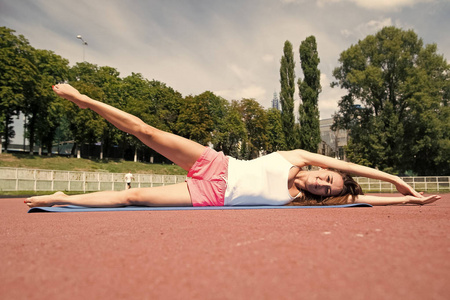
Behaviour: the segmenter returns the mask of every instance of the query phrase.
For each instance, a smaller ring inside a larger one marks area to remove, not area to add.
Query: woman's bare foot
[[[82,96],[79,92],[79,91],[74,88],[70,85],[68,84],[58,84],[53,86],[52,87],[53,91],[58,95],[74,103],[82,109],[87,108],[87,105],[81,100]]]
[[[24,201],[30,208],[33,207],[48,207],[59,204],[64,204],[60,202],[65,200],[64,199],[69,196],[66,195],[62,192],[57,192],[51,195],[40,196],[36,196],[28,198]]]

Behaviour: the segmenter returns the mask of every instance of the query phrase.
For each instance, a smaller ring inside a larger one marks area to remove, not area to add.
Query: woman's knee
[[[154,137],[162,132],[162,131],[154,127],[144,123],[145,124],[140,125],[137,131],[137,137],[147,139],[145,140],[154,139]]]
[[[124,193],[124,197],[123,197],[125,206],[126,205],[136,205],[141,201],[142,195],[142,194],[139,188],[131,188],[120,192]]]

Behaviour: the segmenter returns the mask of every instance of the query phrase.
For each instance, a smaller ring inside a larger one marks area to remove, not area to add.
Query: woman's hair
[[[344,182],[342,191],[339,195],[335,196],[326,197],[313,194],[307,191],[302,191],[302,195],[291,202],[290,205],[305,206],[330,205],[338,205],[352,203],[356,200],[353,196],[362,195],[364,194],[360,185],[349,175],[338,170],[328,169],[329,170],[337,173],[342,176],[343,182]]]

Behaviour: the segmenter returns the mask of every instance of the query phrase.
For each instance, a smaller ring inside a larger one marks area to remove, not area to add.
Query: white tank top
[[[288,189],[288,183],[289,171],[294,166],[278,153],[275,152],[268,155],[249,161],[238,160],[231,157],[229,159],[227,187],[224,202],[224,206],[251,205],[284,205],[296,198],[291,196]]]

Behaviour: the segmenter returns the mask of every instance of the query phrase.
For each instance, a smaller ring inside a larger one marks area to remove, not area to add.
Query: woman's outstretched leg
[[[146,124],[140,119],[132,115],[104,103],[92,99],[85,95],[80,94],[75,88],[67,84],[53,85],[53,89],[58,95],[77,104],[81,108],[89,108],[96,112],[122,131],[129,133],[135,136],[145,144],[164,156],[184,169],[188,171],[203,153],[205,149],[205,147],[193,141],[158,129]]]
[[[149,206],[192,206],[192,203],[186,182],[172,185],[148,188],[138,188],[119,191],[105,191],[76,195],[66,195],[62,192],[58,192],[51,195],[43,196],[37,196],[26,199],[25,202],[29,207],[45,207],[57,205],[74,205],[90,207],[119,207],[132,205]]]

